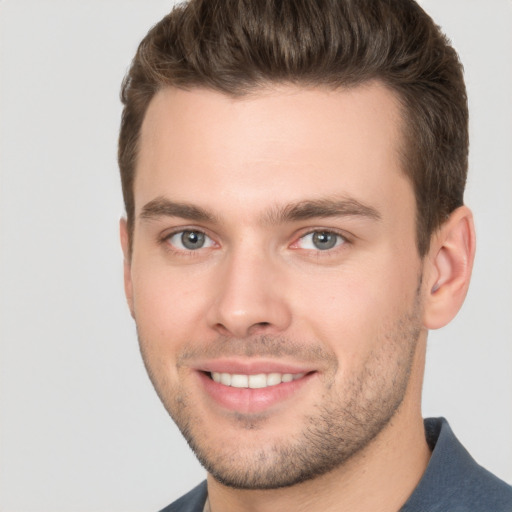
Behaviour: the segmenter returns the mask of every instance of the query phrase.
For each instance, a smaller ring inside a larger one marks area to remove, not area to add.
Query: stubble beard
[[[399,318],[376,345],[375,351],[369,355],[362,371],[345,382],[342,389],[336,390],[334,380],[338,364],[334,355],[317,346],[313,349],[279,338],[261,336],[231,350],[230,354],[282,356],[283,352],[300,353],[330,361],[330,371],[326,373],[326,393],[318,401],[315,409],[303,417],[300,434],[271,441],[246,453],[240,443],[219,445],[205,440],[203,420],[191,398],[183,387],[173,387],[167,382],[163,373],[154,371],[151,355],[139,333],[141,352],[150,378],[161,400],[199,461],[216,480],[227,486],[239,489],[274,489],[292,486],[325,474],[343,465],[370,444],[389,423],[401,406],[408,387],[421,328],[420,319],[420,304],[417,296],[411,311]],[[240,414],[234,417],[241,431],[264,430],[266,418],[264,414],[251,416]]]

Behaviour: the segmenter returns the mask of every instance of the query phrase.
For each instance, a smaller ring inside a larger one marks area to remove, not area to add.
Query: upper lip
[[[284,361],[268,360],[259,360],[247,361],[226,358],[200,362],[193,365],[194,368],[199,371],[249,375],[277,373],[286,374],[291,374],[308,373],[314,371],[314,368],[296,363],[292,363]]]

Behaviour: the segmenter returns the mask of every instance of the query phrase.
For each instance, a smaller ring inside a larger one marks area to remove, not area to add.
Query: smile
[[[295,368],[291,365],[272,362],[255,362],[246,365],[236,361],[216,361],[205,363],[203,367],[195,372],[207,397],[215,404],[225,410],[235,411],[239,414],[254,414],[269,411],[272,407],[306,395],[301,394],[309,388],[318,372],[305,367]]]
[[[241,374],[235,374],[216,372],[211,372],[210,376],[214,382],[228,386],[238,388],[243,388],[260,389],[294,381],[303,378],[306,373],[299,373],[295,374],[289,373],[262,373],[253,375]]]

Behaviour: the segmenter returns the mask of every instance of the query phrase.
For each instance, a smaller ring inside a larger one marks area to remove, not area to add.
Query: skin
[[[207,469],[211,511],[250,510],[397,510],[406,501],[424,472],[430,455],[424,436],[420,405],[427,329],[443,326],[455,315],[467,291],[474,249],[474,235],[470,210],[458,208],[433,238],[429,254],[422,261],[416,249],[414,193],[401,168],[401,113],[394,94],[377,82],[347,90],[305,89],[289,85],[270,88],[236,99],[205,89],[160,91],[151,102],[143,124],[135,187],[135,217],[132,253],[125,222],[121,221],[121,236],[125,258],[125,285],[128,302],[137,325],[144,362],[160,398]],[[307,374],[281,396],[256,390],[234,395],[232,388],[212,394],[206,372],[221,368],[230,373],[284,371]],[[206,234],[206,244],[192,251],[181,244],[183,229]],[[331,233],[337,243],[324,251],[313,243],[312,233]]]

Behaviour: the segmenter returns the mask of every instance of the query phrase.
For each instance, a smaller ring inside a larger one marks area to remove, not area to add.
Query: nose
[[[207,316],[208,325],[222,335],[243,338],[251,335],[264,334],[277,334],[284,331],[289,327],[292,317],[288,301],[286,297],[287,288],[284,282],[283,273],[279,271],[279,266],[271,257],[260,254],[239,253],[231,255],[224,260],[216,280],[217,286],[213,294],[213,298]]]

